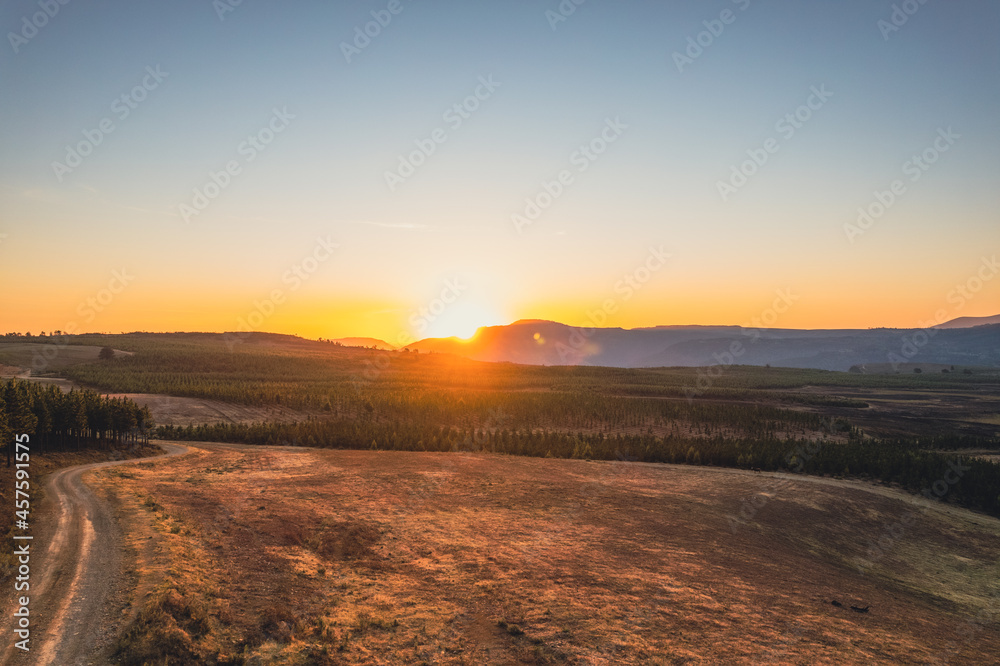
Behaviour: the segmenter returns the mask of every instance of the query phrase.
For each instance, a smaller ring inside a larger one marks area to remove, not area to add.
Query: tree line
[[[126,443],[148,442],[148,435],[155,424],[149,409],[126,398],[107,397],[90,390],[73,390],[64,394],[58,387],[17,380],[10,380],[0,385],[0,438],[6,450],[9,467],[14,435],[27,434],[31,436],[32,451],[40,453],[47,450],[86,449],[106,449]]]
[[[853,431],[847,442],[793,438],[698,437],[642,434],[569,433],[546,430],[491,428],[465,428],[385,422],[361,419],[313,419],[298,423],[223,424],[192,427],[160,426],[157,436],[169,439],[333,448],[414,451],[491,452],[510,455],[662,463],[679,463],[857,478],[897,485],[910,491],[1000,516],[1000,464],[973,457],[946,453],[937,449],[960,448],[1000,449],[1000,442],[994,439],[937,437],[927,441],[915,438],[869,439]]]

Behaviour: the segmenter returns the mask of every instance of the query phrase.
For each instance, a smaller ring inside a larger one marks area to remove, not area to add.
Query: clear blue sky
[[[70,2],[15,51],[8,37],[40,10],[36,1],[12,0],[0,9],[5,41],[0,47],[0,330],[55,329],[81,319],[79,304],[107,287],[113,271],[125,267],[136,277],[83,330],[229,330],[276,288],[287,298],[261,328],[316,336],[373,335],[389,338],[412,328],[412,315],[439,297],[448,279],[459,279],[463,292],[423,333],[441,334],[530,316],[581,324],[608,297],[622,302],[608,324],[741,323],[768,308],[777,289],[792,288],[800,297],[778,326],[911,326],[943,309],[952,316],[1000,312],[1000,279],[989,281],[959,308],[947,298],[1000,246],[1000,6],[995,2],[927,2],[886,38],[878,22],[891,20],[892,2],[656,2],[588,0],[553,28],[546,11],[558,11],[559,2],[443,2],[400,0],[401,11],[348,63],[341,49],[389,0],[352,3],[244,1],[221,20],[211,0]],[[391,191],[384,175],[439,127],[447,138],[406,181]],[[186,221],[181,207],[231,160],[241,171],[204,211]],[[58,178],[52,166],[106,117],[115,125],[78,167]],[[778,148],[746,183],[723,198],[718,184],[771,137]],[[563,169],[574,178],[552,204],[519,232],[512,221]],[[614,285],[645,262],[650,247],[664,246],[672,258],[627,298]],[[959,136],[915,182],[903,166],[948,127]],[[578,147],[600,136],[609,119],[627,127],[584,172],[571,159]],[[906,190],[860,235],[844,229],[897,179]],[[731,22],[680,72],[673,57],[726,10]],[[270,123],[275,107],[295,116],[251,162],[239,146]],[[299,286],[285,278],[327,235],[340,248]],[[456,128],[442,114],[475,92],[482,76],[500,85]],[[789,138],[775,124],[823,87],[831,94]],[[112,103],[147,78],[147,66],[167,74],[125,118]]]

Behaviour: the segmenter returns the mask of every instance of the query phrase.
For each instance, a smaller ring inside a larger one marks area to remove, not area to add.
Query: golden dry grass
[[[53,338],[51,343],[22,343],[0,342],[0,361],[5,367],[6,374],[0,376],[16,376],[25,370],[35,367],[38,358],[45,359],[44,370],[50,372],[62,370],[71,366],[98,361],[101,347],[90,345],[66,345],[61,338]],[[132,354],[117,349],[116,354]]]
[[[190,454],[124,471],[99,471],[95,480],[117,501],[137,564],[135,608],[146,607],[124,645],[153,638],[203,659],[289,664],[550,663],[597,664],[771,663],[987,663],[1000,651],[1000,521],[948,507],[921,508],[889,489],[870,494],[847,482],[821,483],[705,468],[449,454],[204,446]],[[863,573],[857,566],[872,542],[890,536],[882,553]],[[900,534],[891,527],[909,512],[916,512]],[[872,607],[864,614],[849,610],[852,604]]]

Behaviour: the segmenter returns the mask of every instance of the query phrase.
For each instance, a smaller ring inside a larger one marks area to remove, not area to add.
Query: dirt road
[[[89,464],[60,470],[47,479],[42,521],[36,524],[32,543],[30,605],[32,634],[27,653],[15,648],[11,639],[1,648],[0,663],[65,666],[99,663],[96,656],[112,637],[108,632],[113,625],[114,604],[109,603],[122,582],[121,534],[109,507],[98,499],[80,478],[88,471],[105,467],[129,464],[157,458],[145,458]],[[185,446],[162,443],[169,457],[188,452]]]

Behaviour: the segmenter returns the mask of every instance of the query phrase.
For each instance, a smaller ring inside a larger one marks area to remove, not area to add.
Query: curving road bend
[[[92,664],[109,637],[113,612],[112,595],[122,583],[122,559],[120,530],[109,509],[82,481],[82,475],[91,470],[165,458],[161,456],[89,464],[63,469],[51,474],[46,482],[47,519],[36,525],[31,548],[31,572],[30,607],[32,633],[28,653],[14,647],[13,632],[3,632],[8,638],[0,648],[0,663],[45,666],[71,666]],[[169,457],[188,452],[185,446],[160,442]],[[12,618],[12,609],[4,614],[5,621]]]

